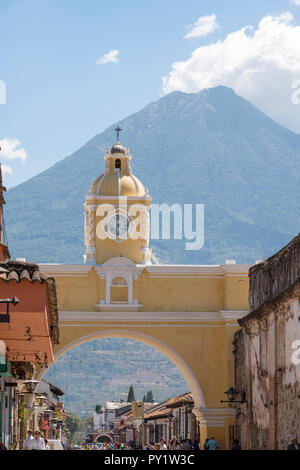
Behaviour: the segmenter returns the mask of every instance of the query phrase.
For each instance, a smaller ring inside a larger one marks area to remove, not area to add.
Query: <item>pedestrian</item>
[[[160,444],[159,443],[155,443],[157,444],[154,444],[154,450],[161,450]]]
[[[43,450],[50,450],[50,448],[48,444],[48,440],[46,438],[45,440],[45,449]]]
[[[7,450],[6,446],[5,445],[1,440],[0,442],[0,450]]]
[[[42,437],[41,432],[40,430],[36,430],[34,434],[34,438],[32,450],[45,450],[45,443],[43,438]]]
[[[213,436],[212,438],[211,436],[211,440],[210,438],[207,443],[208,449],[209,450],[217,450],[218,448],[218,443]]]
[[[297,439],[296,437],[295,439],[293,439],[291,444],[288,445],[288,450],[300,450],[300,444],[298,444]]]
[[[241,449],[241,447],[238,440],[237,439],[233,441],[233,443],[232,450],[236,451],[240,451]]]
[[[181,450],[192,450],[193,448],[191,441],[188,439],[186,439],[181,446]]]
[[[95,442],[94,442],[92,446],[91,450],[96,451],[94,450],[98,451],[99,450],[98,447]]]
[[[13,437],[13,441],[10,447],[10,450],[14,450],[12,451],[18,450],[18,442],[15,434]]]
[[[192,442],[193,450],[196,451],[200,450],[200,447],[198,441],[195,439],[193,439]]]
[[[174,435],[173,437],[169,444],[169,450],[178,450],[180,447],[179,442],[178,442],[176,437]]]
[[[28,429],[27,433],[27,437],[24,441],[23,446],[23,450],[33,450],[34,439],[33,435],[33,431],[30,429]]]
[[[161,438],[160,443],[160,450],[167,450],[167,446],[165,441],[164,438]]]

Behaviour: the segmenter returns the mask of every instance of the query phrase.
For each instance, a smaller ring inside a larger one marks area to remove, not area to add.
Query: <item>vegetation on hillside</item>
[[[105,401],[127,401],[129,386],[133,386],[136,400],[142,401],[146,391],[151,389],[156,402],[161,401],[189,390],[188,384],[176,366],[157,350],[136,341],[111,338],[113,339],[101,339],[85,343],[71,350],[62,356],[55,364],[51,366],[46,374],[45,379],[59,386],[66,393],[63,398],[67,411],[83,417],[93,414],[96,404],[104,406]]]

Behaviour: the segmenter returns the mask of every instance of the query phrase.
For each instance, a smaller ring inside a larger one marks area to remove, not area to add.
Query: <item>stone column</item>
[[[198,424],[200,428],[200,437],[201,449],[203,449],[205,442],[207,438],[215,437],[219,444],[219,448],[223,450],[227,449],[228,447],[227,437],[228,433],[227,427],[227,421],[231,421],[235,418],[236,410],[232,408],[193,408],[193,412],[196,417]]]

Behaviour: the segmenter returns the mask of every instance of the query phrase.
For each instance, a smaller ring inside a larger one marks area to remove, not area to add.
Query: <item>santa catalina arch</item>
[[[223,449],[229,447],[229,426],[235,425],[235,410],[221,403],[224,398],[224,392],[234,385],[234,334],[238,328],[237,320],[248,313],[248,266],[232,264],[206,266],[198,265],[174,265],[152,264],[149,243],[149,210],[151,206],[151,197],[140,181],[132,174],[129,151],[118,142],[105,154],[105,170],[90,187],[84,206],[86,251],[83,265],[41,264],[42,270],[55,278],[57,285],[59,312],[60,342],[55,351],[56,359],[77,345],[99,338],[129,338],[152,346],[167,356],[183,374],[192,392],[195,405],[194,412],[200,425],[202,442],[209,436],[215,435]]]

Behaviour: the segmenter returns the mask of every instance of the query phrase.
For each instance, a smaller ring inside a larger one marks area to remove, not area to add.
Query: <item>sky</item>
[[[5,182],[8,187],[16,185],[39,173],[84,145],[87,141],[113,123],[141,109],[148,104],[175,90],[192,93],[217,85],[229,86],[271,117],[295,132],[300,132],[300,0],[254,0],[247,2],[234,0],[80,0],[0,0],[0,148],[0,160],[3,166]]]

